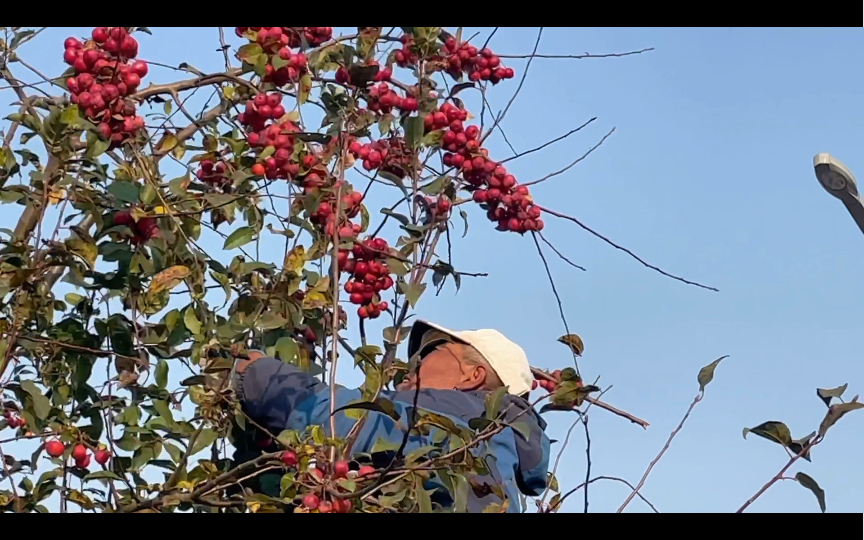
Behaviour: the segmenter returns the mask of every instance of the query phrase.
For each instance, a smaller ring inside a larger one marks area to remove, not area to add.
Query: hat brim
[[[471,345],[459,336],[457,332],[443,327],[427,321],[417,320],[413,325],[410,333],[408,347],[408,355],[411,359],[419,350],[423,340],[423,336],[430,331],[434,330],[442,333],[459,343]]]

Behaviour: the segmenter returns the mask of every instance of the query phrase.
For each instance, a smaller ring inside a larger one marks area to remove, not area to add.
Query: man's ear
[[[468,368],[464,373],[463,379],[460,384],[458,389],[462,391],[476,391],[483,387],[486,383],[487,371],[485,367],[477,365],[467,366]]]

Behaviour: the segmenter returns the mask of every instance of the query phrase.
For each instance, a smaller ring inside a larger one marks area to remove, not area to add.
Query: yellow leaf
[[[160,205],[154,208],[153,211],[156,215],[165,215],[166,211],[165,207]]]
[[[311,75],[307,73],[301,79],[299,85],[299,90],[297,98],[299,105],[303,105],[307,100],[311,92],[312,88],[312,80]]]
[[[66,195],[66,191],[62,188],[52,187],[48,195],[49,203],[52,205],[56,205],[64,199]]]
[[[325,306],[326,304],[326,298],[321,292],[312,291],[308,292],[304,298],[302,305],[303,309],[313,309]]]
[[[172,134],[168,134],[161,140],[157,148],[158,153],[163,154],[169,152],[177,146],[179,142],[176,136]]]
[[[84,494],[79,491],[75,490],[70,490],[68,496],[68,500],[77,504],[86,510],[91,510],[95,507],[90,498],[89,498]]]
[[[150,294],[156,294],[164,290],[171,290],[190,275],[191,271],[186,266],[173,266],[158,273],[152,280],[150,290]]]
[[[306,262],[306,255],[305,246],[300,245],[291,250],[291,252],[285,257],[284,266],[285,271],[290,272],[299,276]]]
[[[560,337],[557,341],[566,345],[572,350],[572,352],[578,356],[582,355],[584,351],[584,345],[581,338],[575,334],[571,334]]]
[[[233,86],[227,86],[223,88],[223,94],[226,99],[231,100],[233,99],[236,93],[236,88]]]
[[[253,513],[257,513],[258,511],[261,507],[261,503],[257,502],[249,502],[248,501],[247,506],[251,511]]]

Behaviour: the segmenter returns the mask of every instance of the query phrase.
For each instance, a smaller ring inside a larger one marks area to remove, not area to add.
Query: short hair
[[[459,344],[462,350],[461,359],[464,364],[471,366],[478,366],[483,367],[486,372],[486,378],[480,390],[487,391],[493,391],[504,386],[499,376],[484,357],[472,346],[463,344]]]

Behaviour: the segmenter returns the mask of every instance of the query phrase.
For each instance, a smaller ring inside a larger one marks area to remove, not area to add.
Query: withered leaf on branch
[[[848,387],[848,383],[843,385],[836,388],[830,389],[817,389],[817,396],[824,402],[827,407],[830,407],[832,398],[840,399],[845,392]]]
[[[720,362],[726,358],[728,358],[728,355],[721,357],[701,369],[698,374],[697,380],[700,386],[700,392],[704,392],[706,386],[713,381],[715,371]]]
[[[584,353],[584,345],[581,337],[575,334],[570,334],[559,337],[557,341],[564,344],[568,346],[575,355],[580,356]]]
[[[789,429],[784,423],[776,421],[769,421],[752,428],[745,428],[743,431],[743,436],[746,440],[747,435],[751,433],[786,447],[788,447],[792,441],[791,433]]]

